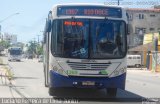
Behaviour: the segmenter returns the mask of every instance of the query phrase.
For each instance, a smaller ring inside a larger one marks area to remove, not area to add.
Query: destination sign
[[[57,9],[57,16],[98,16],[111,17],[120,18],[122,17],[122,13],[121,8],[107,7],[91,6],[59,6]]]

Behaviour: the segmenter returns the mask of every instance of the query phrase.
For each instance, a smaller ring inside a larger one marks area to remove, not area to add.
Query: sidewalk
[[[7,65],[5,62],[4,64],[2,58],[0,58],[0,98],[8,98],[21,97],[13,90],[11,82],[9,79],[8,75],[6,74],[8,74],[6,69],[4,69],[8,66]]]
[[[155,72],[145,69],[139,70],[141,69],[137,70],[139,69],[130,69],[132,70],[128,69],[127,68],[127,72],[130,73],[134,73],[144,76],[149,76],[156,77],[160,78],[160,72]]]

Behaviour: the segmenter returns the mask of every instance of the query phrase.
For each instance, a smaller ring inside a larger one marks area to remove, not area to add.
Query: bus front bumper
[[[126,73],[123,74],[119,76],[110,78],[106,77],[87,77],[71,76],[64,76],[57,73],[52,70],[50,72],[50,87],[59,88],[73,88],[71,87],[76,88],[119,88],[124,90],[125,89],[125,85]]]

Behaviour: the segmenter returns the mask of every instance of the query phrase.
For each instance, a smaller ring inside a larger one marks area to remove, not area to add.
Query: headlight
[[[126,72],[126,67],[122,68],[118,71],[122,74]]]
[[[114,71],[114,76],[118,76],[119,75],[119,71],[117,70]]]
[[[66,76],[68,76],[66,72],[58,65],[51,68],[51,69],[58,73],[59,74]]]
[[[122,67],[124,68],[121,68],[117,70],[114,71],[112,77],[114,77],[122,74],[126,72],[126,67]]]

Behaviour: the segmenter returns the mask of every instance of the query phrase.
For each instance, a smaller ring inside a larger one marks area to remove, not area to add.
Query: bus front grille
[[[71,62],[67,62],[67,63],[72,69],[77,70],[104,70],[109,67],[110,63],[85,63]]]

